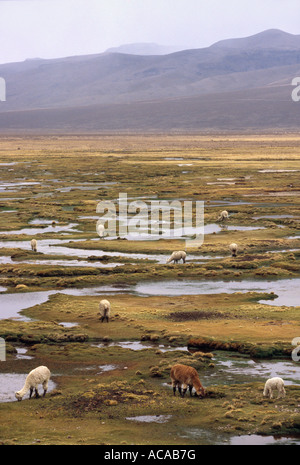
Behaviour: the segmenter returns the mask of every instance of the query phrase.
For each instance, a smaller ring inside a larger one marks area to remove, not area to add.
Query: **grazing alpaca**
[[[32,251],[37,252],[37,243],[36,239],[32,239],[31,242],[31,247]]]
[[[273,397],[273,392],[278,389],[278,399],[279,397],[283,397],[287,394],[286,393],[284,386],[284,382],[282,378],[278,377],[275,377],[268,379],[265,384],[263,395],[270,398],[271,400]]]
[[[189,392],[192,397],[192,388],[194,387],[197,396],[201,397],[205,397],[205,391],[202,385],[200,380],[196,369],[190,366],[179,364],[175,364],[171,369],[171,375],[170,373],[172,383],[173,391],[174,395],[176,395],[176,386],[178,387],[178,391],[183,398],[189,386]],[[181,385],[184,388],[181,392]]]
[[[42,384],[44,390],[43,397],[46,393],[48,388],[48,383],[51,374],[49,369],[45,366],[39,366],[31,371],[27,376],[25,382],[24,386],[21,390],[16,392],[15,395],[20,402],[29,389],[30,389],[29,399],[30,399],[34,388],[35,390],[35,397],[40,397],[38,391],[38,384]]]
[[[221,221],[226,220],[229,218],[228,212],[225,210],[221,212],[217,220],[217,221]]]
[[[237,256],[237,252],[238,248],[237,244],[233,243],[231,245],[230,243],[229,249],[231,250],[232,256],[232,257],[236,257]]]
[[[175,251],[177,252],[173,252],[169,259],[167,260],[167,264],[173,261],[175,262],[173,263],[178,263],[178,261],[182,259],[182,260],[184,264],[186,260],[186,252],[182,251]]]
[[[99,307],[100,319],[102,323],[106,318],[107,322],[109,322],[110,314],[110,303],[109,301],[104,299],[100,301]]]
[[[105,229],[103,224],[102,223],[98,223],[96,227],[97,234],[98,234],[100,238],[103,238],[104,236]]]

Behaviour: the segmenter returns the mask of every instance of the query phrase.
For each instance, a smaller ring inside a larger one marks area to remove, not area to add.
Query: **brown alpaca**
[[[192,388],[194,387],[197,396],[201,397],[205,397],[205,391],[202,385],[197,372],[196,369],[190,366],[179,364],[175,364],[171,369],[171,375],[170,373],[173,389],[174,396],[176,393],[176,386],[178,387],[178,391],[183,398],[189,386],[189,392],[192,397]],[[180,389],[182,385],[183,390]]]

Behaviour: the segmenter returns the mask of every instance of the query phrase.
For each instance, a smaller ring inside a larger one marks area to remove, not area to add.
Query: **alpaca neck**
[[[19,395],[22,397],[26,394],[30,387],[30,385],[28,381],[26,380],[24,385],[22,389],[19,391]]]
[[[200,380],[194,380],[194,381],[193,385],[196,391],[197,391],[203,388],[202,384],[201,384]]]

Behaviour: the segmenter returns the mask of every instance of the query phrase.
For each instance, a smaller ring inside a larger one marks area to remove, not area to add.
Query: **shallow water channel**
[[[132,253],[107,251],[101,250],[101,240],[97,239],[94,240],[99,242],[99,249],[84,249],[66,246],[71,242],[68,239],[63,239],[59,240],[55,239],[40,239],[38,242],[38,252],[49,255],[63,255],[73,257],[80,257],[80,259],[86,259],[92,256],[100,258],[104,256],[115,257],[122,257],[132,259],[133,264],[138,259],[151,260],[164,265],[169,255],[163,254]],[[112,262],[105,264],[93,261],[76,260],[72,258],[70,260],[64,259],[48,259],[44,260],[40,259],[31,259],[19,261],[13,260],[8,256],[0,256],[0,263],[29,263],[68,266],[102,266],[111,267],[121,265],[121,263]],[[4,240],[0,241],[0,248],[17,248],[28,251],[31,250],[30,241]],[[222,258],[222,256],[217,256],[213,257],[208,255],[194,255],[190,254],[187,258],[191,261],[197,261]],[[72,242],[78,242],[81,240],[74,240]]]
[[[77,227],[79,223],[70,223],[65,225],[51,224],[46,224],[45,222],[45,226],[24,228],[17,230],[1,231],[1,234],[11,235],[15,234],[18,235],[20,234],[33,235],[50,233],[65,232],[75,232],[71,230]]]
[[[23,320],[27,319],[18,313],[22,310],[47,301],[49,296],[56,293],[61,293],[76,296],[127,293],[131,293],[142,296],[149,296],[158,295],[169,296],[211,294],[226,293],[231,294],[237,292],[273,292],[278,296],[271,300],[261,300],[260,302],[268,305],[277,306],[299,306],[299,294],[300,278],[293,278],[274,281],[253,281],[249,280],[239,281],[196,281],[174,280],[159,282],[153,281],[143,282],[130,286],[109,286],[109,285],[84,288],[70,288],[62,290],[56,290],[6,294],[0,292],[0,319],[9,318],[18,318]],[[2,292],[6,289],[2,287]]]
[[[273,292],[278,296],[273,300],[259,301],[268,305],[283,306],[299,306],[299,294],[300,278],[294,279],[270,280],[262,280],[256,281],[252,280],[234,281],[199,281],[171,280],[160,283],[154,282],[140,282],[134,288],[134,292],[139,295],[162,295],[167,296],[186,295],[209,294],[230,293],[240,292],[244,293],[249,292]]]

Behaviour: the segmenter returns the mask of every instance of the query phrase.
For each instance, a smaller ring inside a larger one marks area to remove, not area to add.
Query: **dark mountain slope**
[[[59,109],[16,111],[0,114],[0,129],[14,131],[23,130],[47,132],[97,131],[136,131],[205,130],[229,130],[233,131],[248,130],[289,129],[298,130],[299,126],[300,104],[291,100],[291,85],[281,85],[267,88],[251,89],[244,91],[206,95],[190,98],[171,99],[163,101],[108,105],[94,105]]]

